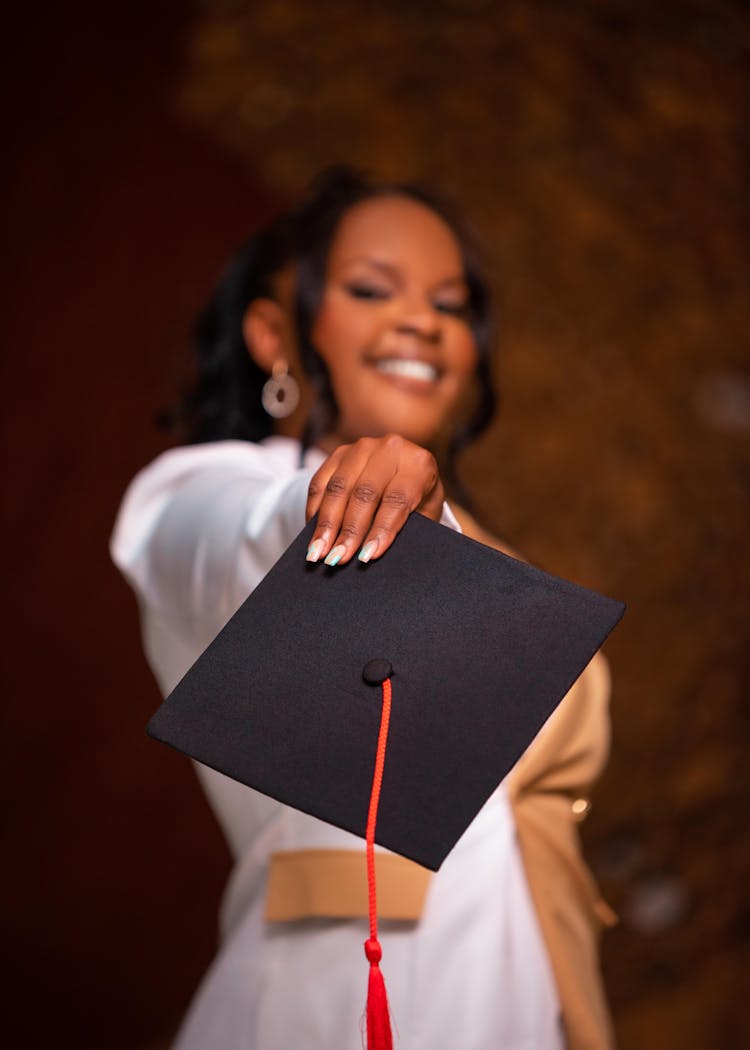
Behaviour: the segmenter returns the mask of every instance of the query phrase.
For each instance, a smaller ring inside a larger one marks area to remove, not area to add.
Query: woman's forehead
[[[331,245],[329,260],[331,266],[344,266],[351,262],[370,258],[390,263],[398,267],[416,267],[428,274],[434,273],[441,280],[463,275],[462,252],[456,236],[446,222],[428,206],[405,196],[389,195],[369,199],[353,206],[343,216]]]

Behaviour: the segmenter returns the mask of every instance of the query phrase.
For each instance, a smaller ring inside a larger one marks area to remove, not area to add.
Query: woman
[[[497,546],[460,507],[445,503],[445,485],[455,491],[454,456],[491,420],[494,403],[489,382],[490,329],[487,291],[460,228],[444,209],[413,187],[374,185],[346,169],[335,169],[318,179],[309,198],[248,246],[228,274],[199,325],[199,378],[182,414],[193,445],[166,453],[136,478],[124,500],[113,539],[113,557],[140,596],[147,656],[165,694],[169,692],[313,513],[319,517],[306,557],[334,566],[380,558],[413,510]],[[596,958],[597,910],[607,919],[578,850],[574,816],[586,806],[577,794],[599,771],[607,750],[607,674],[597,657],[428,884],[423,869],[393,856],[389,889],[380,892],[381,933],[393,1017],[403,1048],[597,1048],[612,1045]],[[355,1046],[363,994],[361,970],[349,961],[358,958],[367,910],[360,841],[199,766],[198,771],[237,861],[222,907],[222,945],[177,1037],[178,1050]]]

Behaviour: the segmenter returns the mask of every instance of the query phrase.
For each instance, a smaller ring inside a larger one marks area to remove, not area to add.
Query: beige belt
[[[339,918],[368,917],[368,892],[364,852],[340,849],[303,849],[272,853],[270,860],[265,915],[267,921],[278,922],[318,917]],[[422,913],[431,871],[400,856],[377,852],[376,859],[378,918],[411,921],[418,920]]]

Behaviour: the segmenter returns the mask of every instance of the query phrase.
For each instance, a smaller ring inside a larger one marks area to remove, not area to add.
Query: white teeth
[[[380,373],[406,377],[429,382],[435,382],[438,378],[438,373],[436,369],[426,362],[412,359],[392,358],[387,358],[376,361],[375,366]]]

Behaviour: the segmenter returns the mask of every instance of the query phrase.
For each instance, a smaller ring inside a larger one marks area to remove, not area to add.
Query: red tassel
[[[367,1050],[392,1050],[393,1045],[387,996],[384,979],[379,964],[382,954],[381,947],[377,939],[371,938],[365,943],[365,953],[370,963],[370,967],[366,1013],[367,1027]]]
[[[368,885],[370,936],[365,943],[365,953],[370,965],[366,1012],[367,1050],[392,1050],[392,1038],[388,1002],[383,975],[379,965],[382,955],[382,950],[377,937],[377,916],[374,841],[378,807],[383,773],[391,707],[391,682],[386,678],[382,684],[382,707],[380,727],[366,833],[366,850]]]

